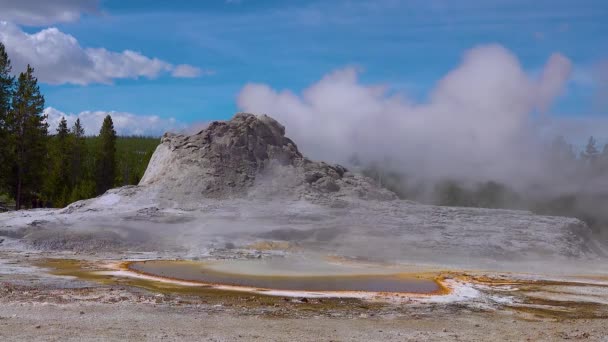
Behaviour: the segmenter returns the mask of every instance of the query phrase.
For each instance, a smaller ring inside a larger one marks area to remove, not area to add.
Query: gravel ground
[[[532,321],[519,319],[500,314],[474,313],[442,315],[420,318],[405,317],[395,318],[357,318],[351,319],[322,317],[309,319],[291,319],[248,316],[242,317],[237,314],[211,313],[191,307],[162,306],[142,304],[56,304],[4,303],[0,308],[0,340],[7,341],[107,341],[121,340],[144,341],[294,341],[450,341],[454,340],[479,341],[550,341],[563,340],[608,341],[608,325],[605,319],[597,320]]]
[[[61,278],[55,282],[30,279],[28,285],[10,284],[5,277],[0,285],[0,341],[263,341],[527,341],[552,341],[563,340],[608,341],[608,316],[579,316],[573,319],[526,310],[520,311],[507,308],[486,308],[460,303],[427,303],[391,304],[369,303],[357,300],[304,300],[236,294],[209,293],[195,296],[170,291],[164,294],[139,287],[128,286],[123,283],[105,285]]]
[[[605,285],[565,291],[571,287],[558,289],[555,285],[520,285],[518,294],[502,287],[501,280],[488,281],[487,289],[481,297],[467,301],[379,303],[353,299],[310,299],[271,297],[240,293],[207,290],[199,293],[135,279],[96,276],[76,264],[55,259],[61,266],[51,276],[53,262],[44,269],[33,266],[45,261],[52,254],[0,253],[0,341],[274,341],[556,341],[561,340],[608,341],[608,305],[601,304],[605,295]],[[525,307],[509,304],[499,304],[504,295],[515,296],[528,303]],[[573,298],[583,302],[556,301],[554,297],[542,299],[540,295],[565,296],[579,293]],[[70,274],[82,274],[76,278],[64,276]],[[595,301],[586,304],[584,300]]]

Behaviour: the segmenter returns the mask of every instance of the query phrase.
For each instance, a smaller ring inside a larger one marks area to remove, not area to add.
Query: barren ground
[[[0,338],[5,341],[54,341],[107,340],[228,341],[245,341],[249,340],[270,341],[415,341],[429,340],[504,341],[542,340],[546,341],[567,340],[608,341],[608,325],[606,319],[580,319],[548,320],[540,318],[523,319],[507,313],[485,312],[474,312],[445,307],[414,310],[406,314],[363,314],[353,316],[337,308],[330,312],[313,312],[309,317],[276,317],[262,308],[256,312],[242,311],[232,309],[226,310],[218,304],[210,306],[200,302],[184,303],[156,303],[151,295],[145,295],[126,289],[119,291],[102,302],[89,299],[75,299],[79,296],[92,297],[107,292],[97,289],[50,291],[42,289],[31,290],[19,289],[8,297],[4,288],[0,309]],[[291,310],[292,303],[285,303],[284,309]]]
[[[9,301],[3,298],[0,310],[0,337],[5,341],[39,341],[119,340],[210,341],[372,341],[447,341],[454,340],[477,341],[545,341],[568,340],[605,341],[608,334],[608,325],[605,319],[587,320],[564,320],[554,321],[517,319],[509,315],[438,310],[424,315],[414,314],[396,317],[330,317],[323,315],[305,319],[293,318],[278,318],[263,314],[245,315],[224,312],[220,309],[212,310],[193,304],[174,305],[168,304],[135,303],[129,300],[112,304],[74,302],[62,304],[46,304],[21,300]]]
[[[395,302],[370,301],[355,299],[308,299],[265,296],[248,293],[186,288],[147,280],[109,276],[96,273],[95,262],[66,259],[67,255],[58,255],[63,259],[48,259],[54,255],[46,253],[0,254],[5,263],[3,270],[13,270],[0,276],[0,340],[7,341],[153,340],[174,341],[392,341],[448,341],[455,340],[478,341],[506,340],[517,341],[548,341],[565,340],[608,341],[608,306],[596,303],[540,301],[521,307],[514,305],[484,305],[484,300],[437,302],[421,302],[414,300]],[[493,285],[500,289],[501,283],[495,279]],[[485,295],[500,293],[489,290]]]

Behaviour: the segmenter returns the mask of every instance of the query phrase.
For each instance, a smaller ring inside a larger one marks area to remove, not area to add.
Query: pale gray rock
[[[309,160],[302,155],[293,141],[285,136],[285,128],[269,116],[238,113],[231,120],[224,122],[213,122],[205,129],[196,134],[189,136],[165,133],[139,185],[159,189],[162,197],[168,203],[190,203],[199,201],[203,198],[224,199],[238,197],[260,198],[271,197],[303,198],[315,202],[331,202],[337,199],[354,197],[382,200],[396,200],[395,194],[374,184],[370,178],[348,172],[344,167]]]

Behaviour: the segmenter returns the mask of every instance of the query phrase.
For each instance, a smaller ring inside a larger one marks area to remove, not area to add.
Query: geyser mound
[[[269,116],[238,113],[229,121],[212,123],[205,129],[196,134],[188,136],[167,133],[163,136],[162,141],[155,152],[139,186],[154,188],[166,202],[185,204],[209,198],[218,199],[241,197],[256,198],[281,197],[305,199],[315,202],[319,201],[353,197],[367,199],[390,200],[397,199],[391,191],[375,186],[370,179],[350,172],[342,166],[312,161],[303,156],[294,142],[285,136],[285,128]]]

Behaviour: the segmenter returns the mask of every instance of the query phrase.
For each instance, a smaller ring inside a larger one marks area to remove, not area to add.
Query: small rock
[[[304,297],[300,299],[300,302],[304,303],[308,303],[310,301],[306,298]]]

